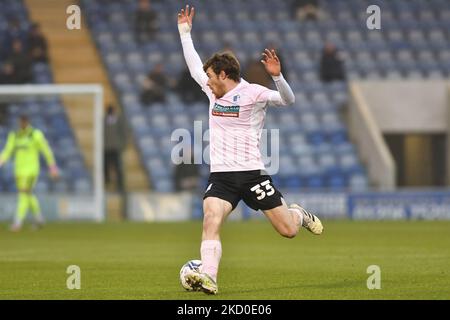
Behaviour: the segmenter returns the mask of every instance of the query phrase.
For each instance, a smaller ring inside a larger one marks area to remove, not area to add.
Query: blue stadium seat
[[[329,176],[328,183],[329,187],[333,189],[337,189],[340,190],[346,188],[348,184],[347,183],[347,179],[346,181],[345,175],[339,174],[333,174]]]
[[[351,190],[356,191],[366,191],[369,187],[369,182],[366,176],[362,174],[355,174],[349,177],[349,186]]]

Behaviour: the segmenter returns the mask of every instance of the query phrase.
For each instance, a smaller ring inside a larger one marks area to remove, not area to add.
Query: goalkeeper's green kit
[[[15,169],[16,185],[19,192],[16,219],[15,223],[20,225],[25,217],[29,207],[39,219],[40,212],[39,203],[36,197],[32,194],[32,190],[38,178],[40,170],[39,153],[43,154],[49,167],[55,166],[55,162],[53,153],[42,131],[29,127],[9,133],[5,147],[0,155],[0,159],[4,162],[8,161],[11,157],[15,157]]]

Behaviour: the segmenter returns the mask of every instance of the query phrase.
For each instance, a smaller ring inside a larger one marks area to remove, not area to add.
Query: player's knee
[[[204,217],[203,222],[204,228],[214,228],[220,226],[221,219],[220,215],[212,211],[205,211],[204,213]]]
[[[287,226],[280,229],[282,230],[279,230],[279,233],[284,237],[290,239],[294,238],[297,234],[299,229],[295,228],[288,226]]]

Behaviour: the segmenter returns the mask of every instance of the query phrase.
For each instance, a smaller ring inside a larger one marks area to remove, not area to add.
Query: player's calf
[[[232,210],[231,204],[224,200],[214,197],[209,197],[204,200],[203,207],[204,214],[203,221],[203,231],[202,240],[217,240],[221,237],[219,235],[221,226],[223,222],[228,215]]]
[[[218,239],[219,237],[220,228],[222,223],[222,217],[212,212],[208,212],[206,211],[204,212],[203,225],[203,239]]]
[[[282,236],[290,239],[295,237],[297,235],[299,228],[301,224],[299,216],[296,210],[289,209],[283,201],[283,205],[277,207],[272,209],[263,211],[266,216],[269,220],[277,232]]]

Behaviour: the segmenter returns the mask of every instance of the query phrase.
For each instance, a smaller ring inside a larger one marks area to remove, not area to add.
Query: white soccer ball
[[[202,264],[201,260],[191,260],[187,262],[181,267],[180,274],[180,280],[181,284],[185,289],[189,291],[193,291],[194,290],[186,281],[186,276],[191,273],[194,272],[201,272],[201,268]]]

